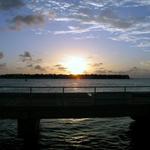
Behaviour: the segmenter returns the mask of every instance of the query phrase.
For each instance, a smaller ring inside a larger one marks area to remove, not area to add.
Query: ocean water
[[[66,119],[42,119],[40,123],[40,136],[39,143],[37,147],[31,149],[50,150],[71,150],[69,149],[78,150],[86,149],[89,150],[132,150],[139,149],[144,150],[148,148],[144,148],[150,141],[147,140],[146,135],[150,132],[144,127],[144,123],[139,125],[135,124],[134,120],[128,117],[123,117],[121,118],[90,118],[72,119],[74,118]],[[38,80],[34,79],[26,81],[21,79],[15,80],[17,79],[0,79],[0,86],[61,86],[96,86],[119,85],[124,86],[122,85],[129,86],[127,85],[134,86],[150,86],[150,79],[144,79],[110,80],[76,79],[49,79],[51,80],[46,79]],[[0,120],[0,150],[17,150],[26,149],[23,140],[17,137],[17,120],[5,119],[7,120]],[[141,89],[144,90],[150,90],[148,89]]]

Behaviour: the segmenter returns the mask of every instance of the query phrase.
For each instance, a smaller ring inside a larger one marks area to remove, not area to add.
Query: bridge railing
[[[37,93],[90,93],[107,92],[140,92],[150,92],[150,86],[0,86],[0,93],[30,93],[28,94]]]

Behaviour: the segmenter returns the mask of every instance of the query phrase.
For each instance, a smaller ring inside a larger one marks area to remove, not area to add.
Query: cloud
[[[94,67],[100,67],[104,64],[102,63],[95,63],[90,66]]]
[[[134,22],[133,18],[132,21],[130,18],[126,19],[118,15],[117,14],[117,13],[110,8],[106,8],[108,9],[103,10],[99,16],[95,18],[95,22],[105,25],[106,25],[105,29],[114,28],[118,30],[124,29],[128,29],[128,28],[132,27],[132,26]]]
[[[133,67],[127,71],[125,72],[133,73],[137,72],[139,69],[139,68],[135,66]]]
[[[63,66],[61,64],[57,64],[53,66],[57,68]]]
[[[86,33],[92,31],[96,31],[100,28],[99,25],[93,25],[86,27],[81,27],[80,25],[78,26],[68,26],[68,28],[69,30],[56,31],[52,32],[56,35],[61,34],[79,34]],[[89,38],[93,38],[93,36],[87,36],[84,38],[88,39]]]
[[[59,1],[51,0],[46,1],[40,0],[34,0],[32,1],[25,1],[26,6],[26,10],[30,10],[31,14],[27,13],[27,14],[20,11],[19,15],[9,17],[9,28],[13,30],[19,30],[25,27],[32,27],[37,25],[41,25],[45,23],[49,23],[53,22],[58,24],[55,29],[47,32],[44,32],[45,29],[36,32],[37,34],[52,33],[55,35],[74,34],[79,35],[78,37],[74,37],[74,39],[87,39],[94,38],[94,36],[87,36],[86,32],[87,33],[92,32],[97,33],[100,31],[106,31],[110,33],[109,39],[110,37],[112,40],[128,42],[135,46],[143,49],[146,48],[150,48],[149,42],[150,30],[150,17],[148,8],[150,7],[150,0],[121,0],[123,1],[117,0],[90,0],[68,1],[63,0]],[[0,0],[1,4],[0,7],[1,11],[3,8],[8,9],[12,8],[21,7],[25,4],[20,0]],[[140,9],[141,6],[144,11],[141,14],[137,13]],[[82,37],[80,37],[82,33]]]
[[[120,34],[110,38],[113,40],[120,41],[130,42],[134,43],[138,40],[137,39],[135,36],[128,33],[122,33],[124,34]]]
[[[23,63],[24,67],[22,68],[27,69],[27,68],[31,70],[30,71],[34,72],[37,71],[41,73],[45,72],[43,73],[47,72],[47,67],[43,67],[42,64],[42,62],[43,60],[39,58],[35,58],[29,51],[25,51],[24,53],[19,55],[20,59],[21,57],[21,62]]]
[[[36,59],[32,61],[34,61],[34,63],[41,63],[42,61],[42,59]]]
[[[93,8],[86,4],[86,1],[85,4],[82,3],[83,7],[84,6],[84,10],[82,7],[82,10],[79,6],[74,10],[75,12],[71,14],[71,11],[70,14],[68,12],[68,18],[70,18],[75,21],[81,23],[79,24],[83,24],[92,25],[93,26],[91,29],[91,25],[89,28],[84,28],[82,29],[88,29],[83,32],[88,32],[94,29],[94,27],[98,28],[102,28],[102,29],[110,31],[115,30],[124,30],[129,28],[133,26],[135,20],[132,18],[125,18],[119,15],[118,16],[118,12],[114,11],[114,9],[110,7],[104,8],[102,10],[98,10],[96,9],[92,11],[90,10]],[[71,29],[72,32],[75,29]],[[70,33],[72,33],[71,31]],[[100,13],[97,13],[98,12]]]
[[[104,67],[104,63],[100,62],[96,63],[93,63],[89,64],[90,68],[92,68],[92,73],[97,74],[116,74],[117,72],[110,70]],[[93,57],[92,56],[92,60],[97,58]]]
[[[45,21],[45,17],[42,15],[28,15],[24,16],[18,15],[19,16],[15,16],[15,17],[11,19],[10,23],[10,27],[11,29],[15,29],[17,30],[21,28],[22,27],[27,26],[31,26],[40,25],[44,23]]]
[[[116,74],[119,73],[112,70],[109,70],[102,67],[97,69],[94,71],[94,73],[99,74]]]
[[[0,10],[8,10],[16,8],[23,7],[25,5],[22,0],[0,0]]]
[[[77,40],[81,40],[84,39],[82,40],[89,39],[97,39],[99,37],[92,35],[83,36],[85,35],[81,36],[75,36],[74,39]]]
[[[25,51],[24,53],[19,55],[19,57],[20,57],[22,62],[27,64],[28,67],[30,67],[34,65],[35,64],[37,64],[42,63],[42,59],[39,58],[37,59],[34,58],[29,51]]]
[[[94,1],[87,0],[86,2],[87,4],[92,6],[95,7],[100,7],[100,8],[104,6],[104,1],[103,0],[99,2],[97,1],[98,2]]]
[[[57,69],[60,71],[66,71],[66,68],[64,67],[58,67]]]
[[[59,17],[61,18],[57,17],[53,20],[59,22],[64,22],[75,21],[75,19],[66,17],[67,18]]]
[[[0,58],[1,60],[4,56],[3,52],[0,52]]]
[[[41,2],[43,3],[39,5],[36,5],[36,1],[16,0],[0,0],[0,10],[9,10],[14,9],[16,10],[12,12],[14,13],[10,13],[6,15],[4,12],[2,15],[2,23],[6,23],[4,25],[0,27],[0,31],[8,31],[9,29],[14,30],[19,30],[25,27],[31,27],[35,26],[42,25],[47,21],[49,20],[50,21],[54,19],[56,14],[54,13],[56,12],[48,10],[42,9],[42,11],[39,7],[44,5],[45,2]],[[19,9],[17,8],[23,8],[21,9],[17,10]],[[7,27],[6,25],[7,23]],[[26,7],[23,7],[24,6]]]
[[[57,73],[61,73],[63,74],[67,73],[65,74],[69,73],[69,72],[66,67],[62,64],[58,64],[54,65],[51,69],[51,71],[52,71],[57,74]]]
[[[33,68],[36,70],[42,72],[46,72],[46,69],[40,65],[37,65]]]
[[[1,65],[0,63],[0,70],[5,68],[6,67],[6,63],[2,63]]]
[[[150,67],[150,60],[146,60],[148,61],[144,61],[140,63],[142,65],[146,67]]]
[[[123,74],[127,74],[131,77],[149,77],[150,75],[150,69],[148,69],[142,68],[134,66],[129,69],[125,71],[120,71],[117,73]]]
[[[146,34],[150,34],[150,17],[148,16],[142,16],[138,17],[131,13],[131,15],[130,16],[126,16],[122,15],[118,9],[116,9],[116,8],[129,6],[129,2],[130,3],[130,7],[137,5],[146,4],[146,2],[144,3],[139,2],[141,1],[135,1],[134,5],[130,0],[119,1],[115,0],[102,1],[98,0],[93,1],[89,0],[83,2],[81,1],[80,0],[80,4],[76,5],[76,8],[72,7],[70,11],[68,10],[68,15],[63,16],[58,18],[56,16],[55,20],[62,22],[70,21],[70,23],[75,22],[76,26],[68,26],[68,29],[64,30],[60,30],[54,31],[52,32],[56,35],[65,34],[76,34],[80,36],[74,37],[75,40],[82,39],[95,38],[94,36],[88,37],[84,34],[83,36],[83,33],[91,33],[94,31],[95,33],[103,30],[108,31],[112,35],[111,39],[113,40],[120,41],[129,42],[135,46],[144,48],[146,47],[150,47],[149,43],[148,45],[149,40],[145,41],[144,42]],[[63,10],[64,12],[67,11],[67,10]],[[82,37],[80,37],[81,35],[82,33]],[[101,7],[101,9],[98,8]],[[139,34],[138,36],[136,35]]]
[[[80,34],[85,32],[89,32],[91,30],[88,28],[83,28],[72,26],[67,27],[69,28],[69,30],[57,31],[54,32],[55,35],[62,34]]]
[[[94,71],[94,74],[107,74],[109,72],[107,70],[103,69],[98,69]]]
[[[4,69],[6,67],[6,63],[0,63],[0,70]],[[4,58],[4,56],[3,52],[0,52],[0,60]]]
[[[140,1],[142,0],[134,0],[136,1],[128,0],[124,0],[120,1],[116,0],[86,0],[75,2],[72,1],[68,2],[64,1],[58,2],[53,1],[53,0],[48,3],[52,5],[51,10],[56,12],[57,16],[56,14],[54,21],[60,22],[65,24],[66,21],[72,25],[72,23],[75,23],[75,26],[70,26],[69,24],[67,30],[57,30],[52,32],[56,35],[65,34],[80,34],[79,36],[83,33],[91,32],[95,31],[98,32],[104,30],[104,31],[108,31],[111,35],[111,39],[119,41],[130,42],[132,46],[133,45],[137,47],[144,48],[150,47],[149,43],[148,45],[149,40],[147,39],[146,41],[145,37],[149,38],[150,32],[150,17],[147,12],[143,16],[136,13],[138,11],[139,7],[145,7],[145,8],[150,6],[150,2],[146,0]],[[82,39],[84,39],[85,38],[83,37],[87,35],[83,35]],[[133,8],[133,12],[131,12],[131,8]],[[78,37],[74,39],[81,39]],[[68,7],[63,7],[66,6]]]
[[[23,63],[24,62],[31,62],[32,61],[32,57],[30,53],[31,52],[25,51],[24,54],[21,54],[19,55]]]
[[[150,32],[150,17],[148,16],[144,16],[142,17],[135,17],[129,18],[128,23],[130,22],[132,25],[127,26],[127,28],[117,28],[120,26],[115,26],[115,28],[106,28],[106,25],[105,27],[108,32],[110,30],[108,29],[112,29],[110,31],[115,33],[114,35],[113,33],[111,39],[114,40],[128,42],[132,44],[133,46],[145,49],[146,48],[150,48],[149,40]]]
[[[33,64],[27,64],[26,67],[31,68],[33,67]]]
[[[131,0],[120,0],[122,1],[118,0],[106,0],[108,1],[104,0],[84,0],[83,3],[87,3],[87,4],[97,8],[99,7],[100,8],[111,6],[118,7],[122,7],[120,6],[125,7],[134,7],[145,6],[150,5],[150,1],[148,0],[133,0],[135,1]]]
[[[54,68],[59,71],[67,71],[67,67],[66,69],[62,64],[58,64],[54,65]]]
[[[141,42],[136,46],[143,48],[148,47],[150,47],[150,41],[149,40],[146,40]]]

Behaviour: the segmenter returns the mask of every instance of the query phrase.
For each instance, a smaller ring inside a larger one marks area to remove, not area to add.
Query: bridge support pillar
[[[31,118],[27,119],[18,119],[18,137],[22,138],[26,141],[24,142],[30,142],[34,143],[32,142],[37,142],[39,138],[39,131],[40,119],[36,119]]]
[[[133,150],[134,149],[150,149],[150,137],[149,139],[150,135],[150,120],[149,116],[145,117],[131,117],[135,120],[130,124],[130,128],[129,133],[131,139],[130,144]]]

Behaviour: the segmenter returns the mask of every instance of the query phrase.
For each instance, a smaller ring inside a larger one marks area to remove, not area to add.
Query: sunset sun
[[[87,68],[87,62],[84,58],[80,57],[71,57],[67,59],[65,65],[67,70],[72,74],[80,74],[84,73],[84,72]]]

